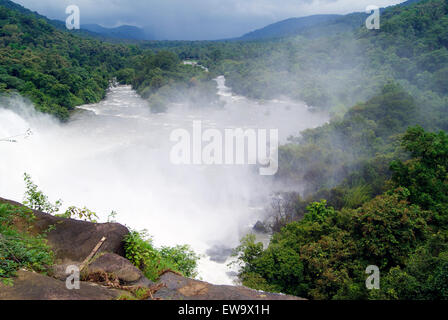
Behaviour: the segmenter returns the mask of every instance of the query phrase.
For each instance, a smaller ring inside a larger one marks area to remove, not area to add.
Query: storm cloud
[[[236,37],[264,26],[287,18],[329,13],[342,14],[358,11],[364,11],[368,5],[375,5],[383,7],[403,2],[403,0],[188,0],[47,0],[16,0],[13,1],[41,14],[53,19],[65,20],[65,8],[69,5],[78,5],[81,12],[81,24],[97,24],[107,27],[112,27],[124,24],[132,25],[144,28],[159,39],[182,40],[206,40]]]

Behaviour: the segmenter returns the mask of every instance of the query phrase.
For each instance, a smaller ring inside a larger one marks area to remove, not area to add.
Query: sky
[[[370,5],[384,7],[404,2],[403,0],[37,0],[13,0],[25,7],[53,19],[66,20],[65,10],[68,5],[77,5],[80,9],[81,24],[97,24],[107,27],[112,27],[125,24],[141,27],[157,37],[157,39],[178,40],[209,40],[230,38],[239,36],[272,23],[293,17],[301,17],[316,14],[342,14],[363,11]]]

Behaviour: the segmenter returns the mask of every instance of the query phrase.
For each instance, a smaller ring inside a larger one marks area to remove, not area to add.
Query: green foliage
[[[200,257],[187,245],[178,245],[174,247],[163,247],[159,250],[161,258],[171,263],[175,268],[177,270],[185,276],[188,277],[195,277],[198,275],[196,270],[197,266],[197,261]]]
[[[428,235],[429,229],[426,223],[432,219],[432,213],[421,209],[418,206],[409,204],[406,199],[408,192],[406,189],[397,189],[390,192],[367,203],[354,214],[352,222],[352,231],[358,239],[358,246],[362,251],[364,258],[370,261],[381,268],[387,268],[394,265],[403,265],[406,259],[415,249],[418,244],[424,242]]]
[[[240,245],[236,248],[234,250],[232,255],[238,258],[239,261],[245,265],[245,266],[250,268],[254,260],[263,252],[263,243],[255,243],[256,238],[254,234],[248,234],[240,241]],[[248,269],[245,271],[250,272],[250,269]]]
[[[306,209],[307,209],[307,213],[304,218],[305,221],[312,222],[322,223],[328,219],[330,217],[334,215],[334,208],[330,207],[331,208],[327,208],[327,201],[325,200],[320,201],[322,202],[315,202],[309,205]]]
[[[69,219],[72,218],[78,218],[87,221],[91,222],[96,223],[98,218],[97,214],[85,207],[81,209],[74,206],[69,207],[64,213],[58,214],[59,210],[62,205],[62,200],[57,200],[54,204],[50,202],[47,196],[40,190],[38,190],[38,186],[31,180],[31,176],[25,172],[24,179],[26,187],[25,196],[23,203],[25,205],[31,209],[53,214],[58,217],[61,217]]]
[[[49,266],[53,265],[53,255],[45,240],[45,235],[31,235],[27,230],[34,218],[31,210],[25,207],[19,207],[0,203],[0,280],[7,284],[12,283],[8,279],[14,276],[16,271],[20,268],[24,268],[30,270],[38,272],[47,272]],[[15,224],[21,221],[22,230],[18,229]]]
[[[410,5],[390,7],[382,11],[382,26],[380,32],[355,27],[365,19],[353,18],[348,28],[335,32],[260,41],[180,42],[147,42],[134,46],[112,45],[89,39],[83,39],[55,28],[47,21],[25,11],[0,6],[0,93],[17,91],[31,99],[40,110],[67,119],[75,105],[100,101],[113,76],[122,84],[131,84],[149,104],[154,112],[164,112],[170,103],[188,100],[194,106],[217,101],[213,77],[223,73],[234,92],[258,99],[268,99],[283,95],[332,111],[333,118],[327,125],[303,132],[279,150],[280,171],[276,178],[306,185],[304,195],[291,197],[285,214],[278,219],[278,230],[267,249],[252,236],[245,237],[235,252],[241,264],[240,278],[245,285],[264,290],[289,293],[316,299],[448,299],[448,237],[446,231],[448,227],[448,137],[445,132],[433,133],[423,129],[448,130],[448,7],[445,0],[425,0]],[[132,232],[126,239],[126,256],[151,279],[155,281],[164,270],[171,269],[194,277],[198,257],[187,246],[156,249],[144,233]],[[52,204],[25,174],[27,206],[55,214],[62,203]],[[372,264],[380,266],[381,290],[368,291],[365,287],[365,267]],[[27,240],[22,239],[14,249],[22,253],[24,265],[40,267],[45,263],[22,250]],[[92,211],[72,207],[61,216],[93,219],[97,216]],[[0,271],[10,275],[21,263],[10,258]],[[194,60],[209,68],[210,72],[180,62],[185,59]]]
[[[435,219],[438,226],[445,225],[448,221],[448,135],[444,132],[434,133],[426,132],[420,127],[415,127],[409,129],[404,136],[402,144],[406,151],[410,152],[413,158],[407,162],[395,161],[390,165],[393,172],[393,181],[396,186],[403,186],[410,190],[410,200],[423,208],[431,210],[436,213]]]
[[[265,251],[263,251],[263,244],[255,242],[255,236],[250,234],[243,238],[239,247],[235,249],[233,255],[237,257],[242,266],[240,273],[243,285],[252,287],[261,290],[266,290],[274,292],[279,292],[282,290],[296,290],[298,285],[304,280],[302,275],[303,267],[299,261],[299,257],[295,251],[290,248],[283,250],[276,250],[273,245]]]
[[[393,109],[393,100],[389,100],[389,108],[378,108],[377,111],[384,111],[395,119],[391,122],[387,117],[381,125],[381,130],[395,129],[402,120],[407,121],[418,114],[418,120],[427,127],[435,126],[441,129],[448,129],[446,106],[448,91],[446,72],[448,67],[448,12],[445,0],[430,0],[404,6],[391,6],[382,11],[380,31],[366,30],[365,25],[365,14],[350,14],[337,20],[351,27],[320,32],[321,24],[309,29],[311,35],[288,36],[289,31],[284,38],[268,39],[257,41],[188,42],[183,43],[167,42],[148,44],[144,46],[156,49],[169,49],[182,57],[196,60],[208,67],[213,74],[225,74],[228,84],[236,93],[258,99],[269,99],[285,96],[305,101],[309,105],[337,112],[357,103],[371,98],[389,82],[399,83],[417,101],[415,112],[403,113],[404,118],[394,117],[393,113],[397,111],[401,113],[401,108]]]
[[[76,218],[94,223],[98,223],[97,222],[98,217],[96,213],[92,211],[85,207],[81,209],[74,206],[70,206],[63,214],[55,214],[55,216],[70,219]]]
[[[152,242],[152,239],[148,237],[145,231],[141,232],[133,231],[124,240],[125,244],[126,258],[130,260],[133,264],[143,271],[146,277],[151,280],[156,281],[164,271],[171,270],[180,273],[186,277],[195,277],[197,274],[196,270],[199,257],[192,251],[190,247],[186,245],[173,247],[163,247],[159,249],[155,248]]]
[[[339,185],[344,189],[343,193],[357,195],[357,203],[350,203],[351,207],[362,204],[366,195],[373,196],[384,193],[384,181],[390,176],[389,163],[392,159],[397,157],[395,144],[396,136],[404,131],[407,126],[415,123],[415,101],[397,84],[389,83],[375,96],[366,102],[358,104],[349,110],[342,119],[333,119],[330,123],[318,128],[305,130],[300,138],[292,138],[291,142],[279,148],[279,169],[278,178],[300,182],[307,181],[305,195],[319,192],[323,188],[331,189]]]
[[[363,204],[364,203],[371,199],[371,188],[367,185],[358,185],[348,190],[348,191],[344,198],[345,207],[352,208],[357,208]]]
[[[24,205],[25,205],[32,209],[45,212],[51,214],[58,212],[62,204],[61,200],[56,201],[53,205],[49,200],[47,196],[40,190],[38,190],[38,186],[32,182],[30,174],[24,173],[24,179],[26,187]]]
[[[425,244],[417,248],[414,253],[409,256],[407,263],[405,267],[397,267],[391,268],[389,272],[382,277],[380,290],[376,290],[370,293],[370,299],[393,299],[444,300],[448,299],[448,286],[447,271],[448,263],[447,236],[446,232],[438,232],[437,234],[433,234]]]
[[[111,212],[108,216],[107,222],[110,223],[114,223],[116,222],[115,219],[118,215],[119,214],[115,211],[111,211]]]
[[[211,80],[211,76],[201,68],[181,63],[178,56],[170,51],[162,50],[155,53],[145,51],[143,54],[134,57],[132,66],[135,71],[130,82],[132,85],[143,98],[149,99],[151,111],[155,113],[166,112],[169,102],[187,102],[191,101],[193,105],[200,105],[203,103],[217,103],[216,87]],[[124,71],[119,72],[120,76]]]
[[[0,20],[0,75],[1,91],[6,92],[17,91],[32,100],[38,110],[52,114],[62,120],[67,120],[70,112],[75,106],[87,103],[97,102],[104,97],[109,81],[117,70],[124,69],[127,65],[126,59],[131,56],[131,49],[121,45],[111,45],[96,40],[78,37],[63,29],[59,30],[49,23],[51,21],[40,18],[35,14],[26,10],[22,10],[0,6],[2,13]]]
[[[194,78],[200,82],[211,82],[211,78],[201,68],[183,65],[177,54],[164,50],[155,53],[129,45],[110,44],[83,36],[82,32],[72,32],[53,26],[51,20],[41,19],[34,13],[1,2],[0,7],[2,14],[0,18],[0,93],[8,93],[16,91],[30,99],[40,111],[52,114],[62,120],[67,120],[75,106],[98,102],[103,99],[110,82],[115,77],[120,84],[130,84],[147,99],[161,88],[166,87],[172,90],[170,94],[176,93],[180,89],[186,92],[178,92],[179,97],[189,91],[191,79]],[[208,86],[201,86],[204,95],[216,100],[216,89],[212,92]],[[162,112],[161,104],[155,100],[153,110],[157,112]]]
[[[243,264],[240,276],[244,284],[257,289],[269,287],[281,292],[317,299],[366,299],[369,294],[365,286],[365,270],[368,265],[378,265],[384,273],[394,267],[405,265],[409,255],[413,253],[419,245],[424,244],[429,232],[427,222],[431,217],[431,213],[422,210],[417,206],[409,204],[403,197],[403,190],[397,190],[366,203],[357,210],[347,209],[336,211],[325,206],[325,201],[311,204],[303,220],[286,225],[280,232],[275,234],[268,248],[263,250],[261,244],[255,244],[252,238],[245,238],[238,249],[239,259]]]
[[[349,199],[339,211],[327,206],[326,200],[309,204],[302,220],[285,225],[280,232],[274,234],[269,247],[264,250],[261,244],[254,244],[254,238],[245,238],[238,249],[238,258],[242,265],[240,277],[244,284],[259,289],[268,289],[315,299],[447,299],[448,278],[446,277],[448,236],[446,232],[448,225],[446,206],[448,193],[447,184],[447,171],[448,138],[445,132],[433,133],[424,131],[421,127],[410,127],[401,139],[401,144],[412,158],[406,161],[392,161],[393,178],[385,193],[371,200],[367,200],[367,192],[361,187],[352,188],[353,192],[346,193],[346,197],[360,193],[353,202]],[[365,286],[365,270],[370,264],[380,267],[381,277],[380,290],[368,291]]]

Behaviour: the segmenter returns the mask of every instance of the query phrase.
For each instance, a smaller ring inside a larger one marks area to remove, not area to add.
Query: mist
[[[219,284],[232,283],[226,264],[212,261],[205,253],[216,248],[231,248],[236,246],[240,238],[249,231],[263,213],[262,207],[267,203],[273,187],[272,177],[260,176],[256,167],[245,165],[215,166],[174,165],[169,161],[170,150],[173,145],[169,138],[172,131],[179,128],[191,130],[193,120],[201,120],[205,128],[252,128],[279,129],[280,142],[286,142],[287,137],[309,127],[315,127],[327,121],[327,114],[311,112],[305,104],[286,100],[268,101],[262,104],[233,94],[225,85],[223,77],[219,79],[218,91],[223,107],[199,107],[180,103],[170,105],[166,113],[157,114],[151,113],[148,102],[142,99],[128,86],[118,86],[110,89],[105,100],[97,104],[81,106],[69,123],[62,124],[49,116],[37,113],[31,103],[19,96],[2,97],[0,111],[0,139],[16,136],[16,142],[0,142],[0,151],[2,158],[0,165],[0,193],[3,197],[19,201],[23,200],[24,189],[23,174],[28,172],[34,181],[52,201],[62,199],[64,207],[72,205],[80,207],[85,206],[99,215],[101,222],[106,222],[111,210],[118,212],[117,221],[135,230],[147,229],[157,246],[166,245],[189,244],[197,252],[204,255],[200,262],[199,275],[202,279]],[[29,128],[33,133],[29,136],[24,135]],[[226,260],[228,257],[217,257],[213,260]]]
[[[373,3],[369,0],[282,0],[282,4],[278,5],[278,0],[195,0],[186,2],[181,0],[162,1],[146,0],[134,0],[130,6],[129,1],[121,0],[110,1],[106,0],[97,1],[87,0],[43,0],[39,1],[31,0],[14,0],[20,4],[50,18],[66,21],[65,8],[69,5],[79,5],[81,13],[81,24],[97,24],[107,27],[114,27],[122,25],[131,25],[143,28],[157,40],[213,40],[239,37],[246,33],[278,21],[293,17],[302,17],[317,14],[345,14],[358,11],[363,12],[367,6]],[[403,2],[405,0],[378,0],[373,4],[383,7]]]

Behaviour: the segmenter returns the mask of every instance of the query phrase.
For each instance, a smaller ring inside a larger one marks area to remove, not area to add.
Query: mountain
[[[19,93],[33,102],[37,110],[51,114],[62,120],[68,119],[71,110],[78,105],[97,102],[103,98],[109,85],[109,80],[114,76],[115,72],[124,68],[128,65],[127,58],[132,54],[128,47],[102,42],[87,35],[87,31],[80,30],[72,31],[67,30],[64,23],[48,19],[38,14],[6,0],[0,0],[0,95]],[[2,106],[7,106],[7,102],[1,101]]]
[[[256,30],[246,34],[241,37],[242,40],[249,40],[282,37],[290,35],[295,35],[300,33],[312,27],[323,24],[327,24],[333,22],[341,16],[339,15],[316,15],[312,16],[305,17],[299,18],[292,18],[285,20],[272,24],[260,29]]]
[[[81,30],[87,30],[108,38],[122,39],[137,40],[152,40],[155,38],[149,34],[144,30],[135,26],[125,25],[113,28],[109,28],[103,27],[97,24],[85,24],[81,26]]]
[[[308,37],[318,37],[323,35],[326,36],[342,32],[352,31],[358,28],[365,20],[368,14],[362,13],[353,13],[346,15],[316,15],[298,18],[292,18],[275,23],[249,33],[242,36],[239,40],[262,40],[292,36],[301,35]]]
[[[365,21],[368,15],[362,11],[345,15],[336,15],[332,14],[307,16],[308,17],[291,18],[272,24],[260,29],[253,31],[242,36],[237,40],[263,40],[275,38],[279,38],[298,35],[302,35],[308,37],[312,37],[327,36],[342,32],[353,31],[360,27]],[[422,0],[408,0],[396,6],[408,6],[420,1]],[[381,9],[382,13],[385,9]]]
[[[66,26],[65,22],[57,20],[48,19],[48,18],[34,11],[29,10],[21,5],[9,0],[0,0],[0,6],[1,6],[7,9],[12,10],[21,14],[24,15],[30,16],[37,19],[44,19],[47,23],[60,30],[66,30]],[[72,32],[77,34],[81,36],[84,36],[96,38],[100,38],[100,35],[86,30],[73,30]]]
[[[113,39],[142,40],[152,40],[155,38],[142,29],[134,26],[124,25],[113,28],[106,28],[96,24],[85,24],[81,26],[81,30],[72,30],[72,33],[76,33],[77,35],[90,37],[106,41]],[[26,15],[30,15],[38,19],[43,19],[51,25],[60,30],[66,30],[66,26],[65,22],[58,20],[53,20],[30,10],[10,0],[0,0],[0,5],[6,8]]]

